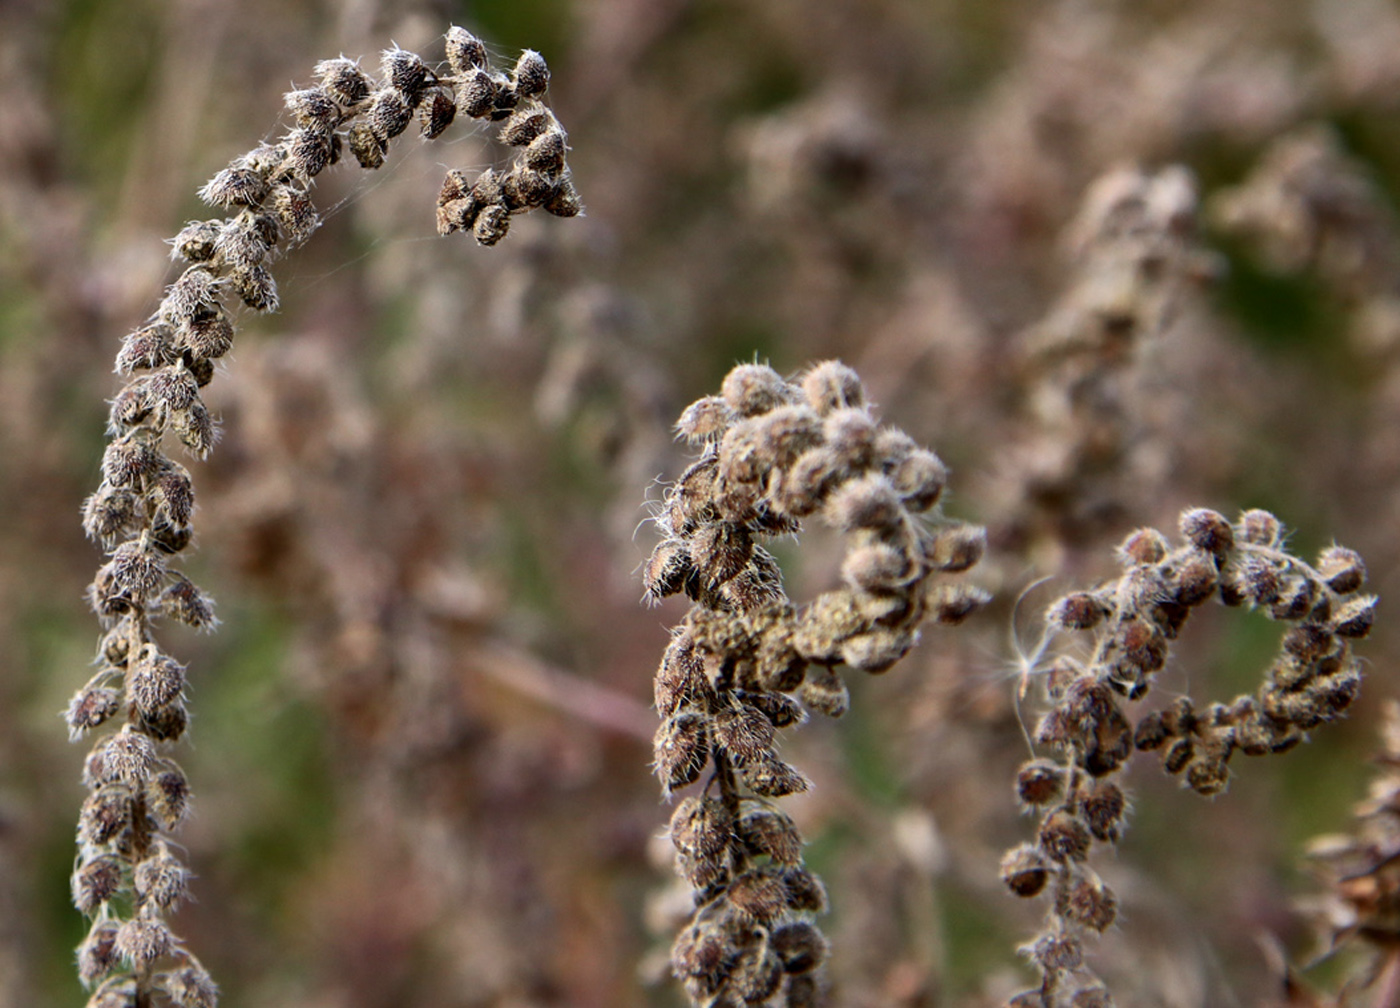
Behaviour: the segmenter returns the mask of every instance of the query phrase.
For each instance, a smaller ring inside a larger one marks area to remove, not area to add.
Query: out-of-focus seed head
[[[357,122],[350,129],[347,137],[351,152],[360,166],[368,170],[376,170],[384,163],[387,146],[386,141],[381,139],[368,122]]]
[[[320,61],[316,65],[312,74],[319,87],[337,102],[347,108],[357,105],[368,97],[371,87],[369,78],[359,67],[356,61],[342,57]]]
[[[128,725],[110,738],[102,753],[102,761],[105,781],[118,781],[134,787],[142,786],[150,776],[156,764],[156,753],[151,740],[145,735],[134,730]]]
[[[279,301],[276,283],[270,272],[263,266],[255,266],[250,268],[234,270],[230,275],[232,285],[245,305],[256,311],[273,314],[278,309]]]
[[[1180,531],[1183,537],[1193,545],[1200,549],[1218,556],[1224,554],[1234,546],[1234,532],[1228,521],[1220,513],[1204,508],[1186,510],[1180,517]]]
[[[1042,758],[1035,758],[1022,765],[1017,774],[1016,783],[1016,795],[1023,804],[1030,806],[1046,805],[1059,799],[1064,792],[1064,768],[1050,760]]]
[[[718,396],[708,396],[695,402],[685,409],[676,425],[677,434],[693,445],[719,440],[729,428],[738,419],[738,415],[728,403]]]
[[[131,700],[143,714],[148,714],[175,702],[185,686],[185,668],[170,657],[160,652],[154,644],[145,644],[129,673]]]
[[[1159,530],[1144,527],[1132,532],[1118,548],[1118,554],[1121,561],[1128,565],[1147,565],[1159,563],[1166,555],[1169,549],[1169,543]]]
[[[118,924],[110,920],[97,920],[77,950],[79,980],[89,988],[103,978],[117,966],[119,959],[115,949],[115,941]]]
[[[190,873],[172,854],[165,843],[157,842],[151,855],[140,862],[136,867],[133,875],[135,891],[140,899],[154,904],[164,909],[174,908],[187,897]]]
[[[458,26],[452,25],[446,34],[446,57],[453,72],[460,75],[472,68],[480,68],[487,66],[487,55],[485,47],[481,40],[465,29]]]
[[[109,784],[92,791],[85,800],[80,813],[78,827],[78,839],[80,843],[98,845],[109,843],[132,824],[133,791],[124,784]]]
[[[1116,897],[1099,879],[1091,877],[1077,877],[1056,892],[1056,911],[1062,918],[1098,932],[1106,930],[1116,918],[1117,910]]]
[[[519,56],[512,75],[516,91],[523,97],[541,94],[548,88],[550,73],[547,65],[540,53],[527,48]]]
[[[847,533],[862,529],[887,533],[895,532],[908,517],[890,482],[881,475],[868,473],[841,485],[828,497],[822,516],[834,527]]]
[[[190,964],[162,975],[160,985],[176,1008],[217,1008],[218,1000],[218,988],[209,975],[201,966]]]
[[[933,538],[926,551],[931,566],[938,570],[949,573],[959,573],[969,569],[980,561],[986,550],[987,536],[985,527],[966,524],[961,524],[942,529]]]
[[[802,376],[800,383],[802,391],[809,405],[821,416],[825,416],[835,410],[846,408],[863,409],[866,403],[863,386],[856,372],[838,360],[827,360],[814,365]]]
[[[795,865],[801,862],[802,839],[795,825],[788,816],[775,808],[759,807],[746,813],[737,824],[737,836],[756,854],[769,856],[776,864]]]
[[[214,600],[182,575],[174,578],[160,598],[160,607],[163,614],[197,630],[212,630],[219,623],[214,611]]]
[[[1283,536],[1283,527],[1279,520],[1270,512],[1260,509],[1252,509],[1243,512],[1240,516],[1237,525],[1238,536],[1243,542],[1266,547],[1276,547],[1281,543]]]
[[[760,758],[769,751],[773,743],[775,731],[771,721],[759,711],[749,706],[741,704],[723,709],[715,716],[711,729],[714,744],[723,748],[736,763],[741,765]]]
[[[1097,780],[1080,802],[1080,811],[1094,838],[1103,842],[1115,842],[1119,839],[1120,825],[1127,810],[1127,800],[1121,788],[1111,781]]]
[[[753,921],[766,924],[779,915],[788,905],[789,893],[782,876],[764,869],[749,870],[732,881],[726,894],[727,902],[738,912]]]
[[[1109,611],[1106,605],[1092,594],[1087,592],[1076,592],[1065,596],[1052,604],[1047,616],[1048,622],[1070,629],[1091,629],[1101,623]]]
[[[1087,856],[1091,841],[1090,831],[1081,818],[1068,809],[1061,808],[1054,811],[1041,823],[1038,839],[1040,849],[1056,861],[1083,861]]]
[[[833,718],[841,717],[849,708],[850,699],[847,685],[839,674],[829,666],[818,664],[810,668],[799,694],[803,703],[810,709]]]
[[[1031,844],[1023,843],[1009,850],[1001,861],[1001,874],[1003,881],[1016,895],[1026,898],[1034,897],[1044,890],[1050,874],[1051,864],[1044,854]]]
[[[74,873],[71,880],[72,898],[75,907],[84,914],[91,914],[120,891],[122,880],[121,860],[111,855],[102,855],[86,861]]]
[[[790,404],[793,400],[790,387],[774,369],[766,365],[754,364],[744,364],[732,368],[722,382],[720,395],[739,417],[746,418],[760,415],[778,407]]]
[[[835,457],[839,466],[848,470],[860,470],[870,467],[875,461],[875,445],[877,433],[875,422],[865,410],[860,408],[839,408],[832,411],[826,416],[823,427],[828,449]]]
[[[1377,596],[1368,595],[1350,599],[1341,605],[1333,616],[1330,625],[1331,631],[1338,636],[1351,639],[1366,638],[1374,624],[1375,608],[1378,602]]]
[[[65,719],[68,725],[70,740],[75,741],[88,731],[104,723],[120,710],[120,694],[118,690],[103,686],[88,686],[77,692],[71,700],[65,714]]]
[[[105,484],[85,501],[83,511],[83,528],[88,537],[110,549],[133,529],[137,520],[137,497],[127,490],[118,490]]]
[[[1179,605],[1189,607],[1198,605],[1213,596],[1218,585],[1218,574],[1214,562],[1204,556],[1197,556],[1185,560],[1175,572],[1170,584],[1173,600]]]
[[[897,464],[887,469],[887,475],[897,494],[908,509],[916,514],[928,511],[937,504],[947,483],[948,471],[943,462],[932,452],[920,449],[910,453]]]
[[[139,971],[143,971],[163,957],[169,954],[174,946],[174,939],[164,921],[153,915],[139,915],[120,924],[115,941],[115,948],[119,955]]]
[[[876,542],[851,549],[843,560],[841,572],[844,582],[855,590],[871,592],[896,592],[908,586],[918,575],[919,571],[904,551],[891,545]]]
[[[825,887],[818,877],[803,867],[795,866],[783,869],[780,876],[787,894],[787,904],[790,909],[801,912],[818,913],[825,913],[828,906],[828,899]]]
[[[1365,564],[1361,556],[1353,550],[1343,547],[1334,545],[1323,550],[1318,558],[1317,567],[1319,573],[1332,591],[1342,595],[1349,594],[1359,589],[1365,582],[1367,573]]]
[[[784,971],[790,974],[806,974],[818,968],[826,959],[829,953],[829,945],[819,929],[806,921],[796,921],[782,925],[773,931],[769,940],[770,947],[780,960]]]
[[[191,806],[191,794],[186,776],[176,767],[171,766],[154,775],[148,783],[145,792],[149,808],[160,824],[167,830],[174,830],[188,814]]]

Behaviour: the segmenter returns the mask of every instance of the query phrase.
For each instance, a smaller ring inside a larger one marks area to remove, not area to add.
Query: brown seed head
[[[191,964],[163,975],[162,987],[176,1008],[217,1008],[218,998],[218,989],[210,976],[201,966]]]
[[[1048,759],[1035,758],[1022,765],[1017,775],[1016,784],[1016,795],[1024,805],[1035,806],[1048,804],[1058,799],[1064,793],[1064,768]]]
[[[79,691],[73,697],[65,714],[65,719],[69,727],[70,740],[76,741],[87,731],[104,723],[120,710],[120,695],[117,690],[107,687],[90,685]]]
[[[1166,555],[1170,546],[1165,537],[1158,530],[1151,528],[1140,528],[1129,535],[1118,548],[1119,558],[1127,565],[1146,565],[1159,563]]]
[[[1066,920],[1101,933],[1116,920],[1117,905],[1115,895],[1097,877],[1078,877],[1056,893],[1056,913]]]
[[[1253,509],[1242,512],[1237,525],[1240,539],[1248,543],[1268,547],[1278,546],[1282,540],[1283,528],[1279,520],[1271,513],[1261,509]]]
[[[1349,594],[1359,589],[1365,582],[1367,572],[1364,561],[1358,553],[1344,547],[1334,545],[1323,550],[1319,556],[1317,563],[1318,571],[1332,591],[1342,595]]]
[[[546,63],[540,53],[530,49],[525,49],[517,60],[512,76],[516,90],[520,96],[525,97],[541,94],[548,88],[550,73]]]
[[[102,855],[86,861],[72,875],[72,897],[75,907],[84,914],[91,914],[120,891],[122,879],[121,861],[113,855]]]
[[[86,986],[90,987],[102,979],[116,967],[119,958],[115,950],[115,941],[118,923],[108,920],[99,920],[94,923],[88,934],[79,946],[77,951],[79,980]]]
[[[174,939],[164,921],[155,916],[139,915],[120,924],[115,941],[115,948],[119,955],[130,962],[137,970],[143,971],[158,960],[169,954],[174,946]]]
[[[1036,896],[1046,887],[1051,867],[1050,862],[1038,848],[1030,844],[1023,843],[1008,851],[1001,861],[1001,873],[1003,881],[1016,895],[1027,898]]]
[[[1209,553],[1220,555],[1232,548],[1234,544],[1234,532],[1227,520],[1217,512],[1203,508],[1187,510],[1180,516],[1180,531],[1183,537],[1196,547]]]

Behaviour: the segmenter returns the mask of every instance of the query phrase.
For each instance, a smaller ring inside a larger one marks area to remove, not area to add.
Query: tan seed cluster
[[[1056,756],[1035,758],[1020,767],[1015,786],[1018,800],[1041,813],[1036,838],[1009,851],[1002,860],[1002,878],[1015,895],[1032,898],[1048,891],[1052,906],[1044,930],[1024,949],[1041,973],[1041,985],[1012,999],[1021,1008],[1087,1003],[1111,1004],[1107,991],[1083,962],[1083,936],[1104,931],[1117,917],[1117,899],[1088,863],[1094,844],[1116,844],[1124,827],[1129,801],[1116,777],[1135,751],[1157,751],[1165,769],[1201,795],[1214,796],[1227,789],[1231,756],[1277,753],[1291,749],[1312,729],[1343,716],[1360,689],[1360,666],[1350,644],[1370,631],[1377,598],[1358,594],[1367,574],[1361,556],[1341,546],[1328,547],[1311,565],[1286,550],[1283,525],[1268,511],[1247,510],[1232,524],[1215,511],[1195,508],[1180,515],[1181,544],[1175,547],[1156,529],[1134,531],[1116,550],[1124,573],[1091,591],[1066,594],[1048,609],[1047,644],[1062,634],[1069,638],[1049,662],[1045,685],[1051,707],[1038,724],[1035,740]],[[1278,655],[1256,693],[1202,708],[1184,695],[1166,708],[1133,718],[1125,703],[1145,697],[1191,611],[1213,599],[1229,606],[1248,606],[1287,626]]]
[[[679,871],[694,890],[695,910],[672,947],[672,968],[695,1005],[779,1004],[795,1006],[817,1004],[827,943],[809,917],[826,908],[823,885],[802,864],[800,834],[774,800],[811,786],[777,751],[778,732],[804,719],[804,708],[839,717],[850,703],[838,666],[883,673],[912,648],[925,619],[957,624],[986,600],[978,589],[935,582],[935,574],[964,572],[980,559],[984,532],[945,518],[936,510],[948,476],[942,462],[903,432],[874,419],[857,374],[839,362],[828,360],[789,383],[767,365],[739,365],[725,379],[720,393],[691,404],[677,428],[702,453],[666,495],[656,522],[664,535],[647,564],[643,581],[652,601],[683,592],[695,603],[669,645],[655,679],[655,701],[663,720],[655,739],[655,769],[667,794],[706,779],[703,789],[679,802],[669,828]],[[811,518],[846,534],[841,586],[800,607],[786,597],[779,567],[762,542],[797,531]]]

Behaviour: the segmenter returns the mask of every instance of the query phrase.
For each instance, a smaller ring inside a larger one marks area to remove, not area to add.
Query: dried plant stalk
[[[1310,565],[1287,550],[1283,525],[1266,510],[1246,510],[1233,525],[1215,511],[1193,508],[1180,516],[1183,543],[1173,549],[1161,532],[1147,527],[1132,533],[1117,551],[1125,573],[1091,591],[1069,593],[1050,607],[1044,649],[1057,642],[1060,631],[1090,640],[1086,650],[1067,642],[1049,658],[1045,687],[1052,706],[1037,726],[1036,740],[1058,758],[1033,758],[1019,769],[1015,788],[1021,803],[1041,814],[1036,839],[1008,851],[1001,864],[1004,882],[1016,895],[1029,898],[1048,893],[1051,900],[1044,929],[1022,949],[1042,973],[1040,986],[1011,998],[1013,1008],[1111,1005],[1111,996],[1084,960],[1084,937],[1110,927],[1117,915],[1117,897],[1088,863],[1093,845],[1118,842],[1130,803],[1117,778],[1135,750],[1160,752],[1164,770],[1205,797],[1223,793],[1229,782],[1228,762],[1237,751],[1252,756],[1289,751],[1312,729],[1342,717],[1358,693],[1362,673],[1351,642],[1370,633],[1377,598],[1359,593],[1367,573],[1360,555],[1334,544]],[[1120,701],[1144,698],[1190,612],[1213,598],[1233,607],[1248,605],[1287,625],[1279,652],[1257,693],[1201,708],[1185,695],[1163,710],[1143,714],[1134,723]]]
[[[565,159],[566,136],[542,98],[550,76],[542,56],[527,49],[509,74],[491,69],[482,42],[457,26],[446,35],[446,66],[433,69],[420,56],[397,47],[383,52],[379,80],[345,57],[317,63],[314,85],[284,96],[295,125],[275,143],[263,143],[216,174],[200,191],[201,199],[229,215],[188,224],[174,240],[174,253],[190,265],[170,287],[155,314],[122,342],[115,368],[130,380],[112,402],[101,484],[84,506],[84,529],[109,552],[87,594],[104,627],[95,674],[74,697],[65,716],[75,739],[117,717],[122,727],[97,739],[82,774],[90,793],[79,817],[77,866],[72,878],[74,904],[94,921],[78,952],[80,979],[91,989],[93,1006],[147,1005],[159,994],[181,1008],[211,1008],[218,991],[206,970],[168,927],[166,917],[187,895],[189,875],[167,838],[189,811],[190,788],[182,769],[163,751],[187,730],[186,669],[158,644],[154,626],[164,617],[207,631],[216,625],[212,600],[170,563],[190,544],[195,500],[190,473],[166,452],[168,434],[200,459],[217,441],[217,427],[200,393],[233,343],[235,306],[274,312],[279,296],[268,265],[308,238],[321,222],[311,197],[312,180],[349,150],[363,169],[379,168],[391,142],[417,120],[422,138],[436,139],[459,114],[500,123],[495,139],[519,150],[510,169],[500,173],[488,168],[473,180],[450,170],[438,198],[438,231],[468,230],[485,246],[505,236],[512,215],[540,208],[564,217],[582,211]]]
[[[829,360],[790,384],[766,365],[743,365],[729,372],[720,395],[699,400],[683,413],[677,429],[702,452],[667,495],[657,522],[665,536],[646,565],[646,592],[653,600],[684,591],[694,603],[665,653],[655,681],[655,702],[663,721],[655,737],[655,769],[667,794],[696,783],[710,769],[702,789],[679,802],[669,824],[678,870],[694,889],[694,909],[671,949],[672,969],[694,1004],[715,1006],[763,1002],[794,1006],[819,1004],[826,940],[810,918],[826,908],[824,885],[803,865],[801,836],[775,799],[808,789],[808,779],[777,755],[778,731],[804,720],[804,707],[834,717],[848,709],[848,691],[836,669],[843,664],[872,673],[885,672],[912,648],[925,618],[956,624],[986,600],[977,588],[934,583],[934,574],[966,571],[983,555],[985,531],[942,517],[936,508],[947,478],[942,461],[898,429],[877,424],[855,371]],[[800,608],[787,599],[776,560],[759,543],[766,538],[795,532],[813,515],[849,537],[840,586]]]

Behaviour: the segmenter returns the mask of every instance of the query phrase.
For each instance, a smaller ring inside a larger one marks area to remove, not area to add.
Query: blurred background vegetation
[[[788,749],[818,787],[793,807],[831,891],[836,1004],[994,1005],[1029,978],[1015,952],[1039,913],[1005,894],[996,873],[1000,851],[1027,833],[1009,788],[1036,692],[1017,710],[1013,638],[1034,639],[1034,614],[1057,593],[1112,571],[1111,547],[1140,523],[1170,529],[1182,505],[1274,508],[1304,555],[1336,539],[1368,557],[1374,591],[1391,594],[1400,539],[1400,323],[1394,206],[1400,183],[1400,7],[1384,0],[766,0],[342,0],[0,0],[0,731],[0,1005],[80,1004],[71,951],[86,929],[67,899],[83,747],[68,744],[57,713],[86,677],[98,629],[81,596],[100,558],[79,530],[78,505],[97,483],[113,353],[174,277],[164,239],[207,212],[193,194],[208,176],[277,128],[282,92],[307,81],[318,58],[375,54],[392,41],[435,58],[448,23],[466,25],[506,56],[527,45],[545,54],[586,218],[521,220],[496,250],[433,235],[433,201],[444,165],[480,170],[493,154],[466,125],[432,146],[404,142],[376,175],[343,165],[316,182],[325,226],[277,269],[283,311],[249,320],[207,397],[225,432],[208,463],[190,462],[200,503],[194,578],[220,601],[221,631],[167,642],[191,668],[194,727],[176,754],[196,789],[197,815],[180,835],[199,880],[175,927],[221,982],[226,1007],[674,1005],[647,912],[668,879],[655,842],[668,816],[650,772],[650,678],[681,605],[644,610],[635,571],[652,544],[641,503],[686,463],[670,424],[737,361],[764,359],[786,374],[831,355],[856,366],[885,415],[952,465],[951,512],[989,525],[993,550],[981,575],[1000,601],[959,631],[939,630],[885,678],[854,682],[850,716],[803,729]],[[1351,720],[1281,760],[1242,762],[1228,797],[1206,803],[1146,765],[1133,774],[1137,811],[1110,873],[1125,910],[1097,959],[1124,1004],[1259,1004],[1270,974],[1257,940],[1273,934],[1301,961],[1316,947],[1296,900],[1315,891],[1300,856],[1308,836],[1344,828],[1364,785],[1398,635],[1382,627],[1364,647],[1371,671]],[[1195,176],[1202,267],[1161,324],[1134,342],[1120,462],[1049,493],[1027,492],[1046,442],[1030,403],[1043,381],[1020,348],[1075,297],[1078,264],[1064,237],[1092,180],[1117,166],[1176,164]],[[1232,613],[1194,622],[1160,686],[1205,701],[1252,689],[1277,645],[1267,621]],[[816,535],[782,551],[794,599],[833,581],[832,547]]]

